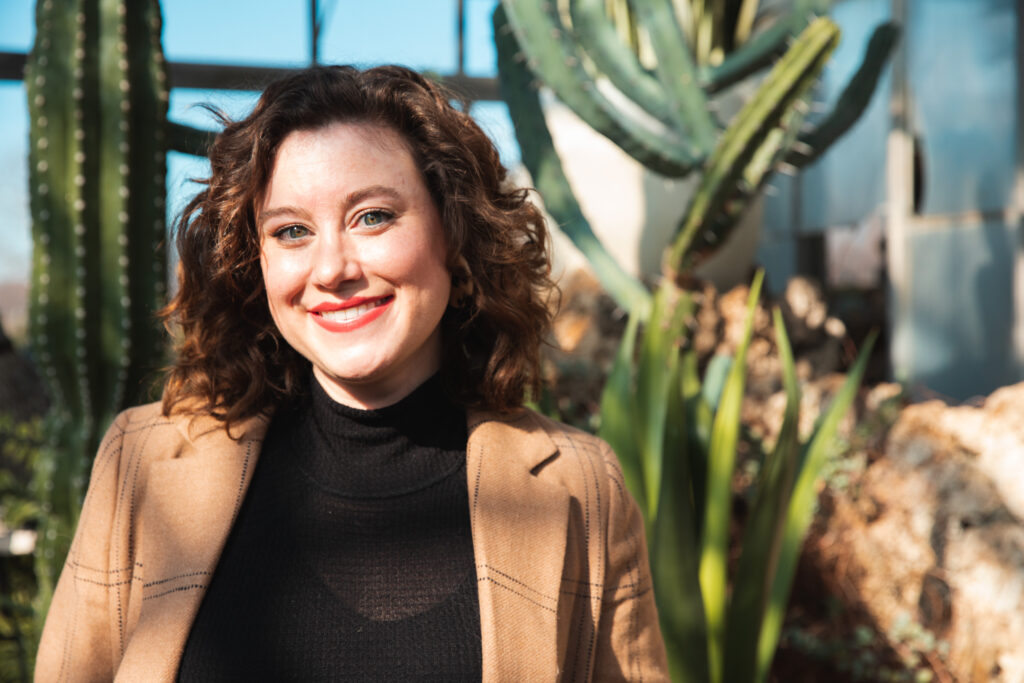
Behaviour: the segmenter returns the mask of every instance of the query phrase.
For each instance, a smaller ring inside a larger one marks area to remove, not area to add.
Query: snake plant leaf
[[[687,434],[687,453],[691,475],[691,486],[695,512],[694,527],[699,542],[703,528],[706,499],[707,462],[714,416],[712,407],[704,398],[699,371],[699,361],[697,353],[692,346],[682,353],[681,366],[681,382],[686,414]]]
[[[717,409],[727,379],[733,364],[733,357],[725,354],[715,354],[708,363],[701,389],[701,394],[703,398],[713,411]]]
[[[664,436],[664,459],[657,515],[651,530],[651,565],[656,597],[672,680],[699,683],[708,680],[707,640],[702,596],[698,576],[698,548],[695,521],[696,511],[692,488],[694,481],[687,452],[689,428],[683,388],[683,357],[676,352],[669,355],[667,406],[668,419]]]
[[[734,469],[740,426],[740,416],[745,384],[746,354],[752,334],[754,316],[764,276],[763,271],[758,271],[750,288],[744,331],[714,419],[708,463],[705,510],[699,573],[699,578],[704,601],[708,635],[709,679],[712,683],[722,683],[723,670],[726,606],[728,590],[727,567],[728,534],[732,500],[731,482]]]
[[[877,333],[871,332],[843,385],[826,413],[820,417],[813,433],[802,453],[802,460],[788,504],[784,534],[778,560],[778,566],[770,588],[770,595],[758,643],[756,681],[766,680],[778,642],[785,610],[803,541],[812,518],[818,494],[817,483],[840,422],[852,403],[865,371]]]
[[[728,681],[753,681],[757,667],[757,647],[762,624],[783,541],[789,501],[797,468],[800,462],[799,421],[800,394],[792,351],[779,310],[773,312],[775,333],[783,372],[783,382],[787,399],[781,429],[775,447],[765,460],[756,482],[756,491],[741,542],[742,551],[737,568],[727,617],[724,679]]]
[[[601,419],[598,436],[608,443],[617,455],[622,468],[626,485],[642,510],[646,510],[646,495],[638,447],[639,435],[635,427],[633,410],[634,398],[633,382],[635,349],[640,319],[639,314],[630,316],[601,397],[600,411]]]
[[[684,331],[684,322],[688,312],[689,297],[666,279],[655,295],[651,315],[645,328],[637,362],[636,393],[634,405],[634,421],[642,427],[639,436],[639,450],[645,490],[647,494],[647,510],[649,519],[654,519],[657,514],[664,458],[663,448],[667,417],[666,398],[671,388],[668,375],[670,363],[674,362]]]
[[[601,284],[620,306],[643,317],[647,315],[651,300],[650,293],[637,279],[627,274],[608,252],[592,230],[573,194],[557,154],[541,108],[537,91],[532,86],[533,79],[527,68],[515,58],[518,48],[515,37],[509,30],[503,6],[499,5],[493,16],[495,41],[498,55],[500,81],[503,95],[508,103],[523,159],[537,187],[542,188],[545,207],[563,231],[588,260]]]

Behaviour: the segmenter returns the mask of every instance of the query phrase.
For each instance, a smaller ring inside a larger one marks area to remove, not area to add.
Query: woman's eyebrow
[[[257,225],[261,227],[267,220],[283,215],[291,215],[298,216],[305,219],[309,219],[310,215],[307,211],[300,207],[286,205],[261,211],[257,219]]]
[[[347,207],[360,202],[370,197],[379,196],[384,196],[394,200],[399,200],[402,196],[398,190],[388,185],[371,185],[354,191],[348,194],[345,198],[345,206]]]

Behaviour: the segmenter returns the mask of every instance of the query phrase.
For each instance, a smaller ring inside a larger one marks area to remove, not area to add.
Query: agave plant
[[[763,277],[760,272],[751,286],[744,334],[720,389],[708,389],[707,376],[700,378],[696,352],[688,343],[687,327],[694,314],[692,300],[669,284],[656,292],[649,320],[640,335],[639,315],[632,316],[602,397],[600,435],[614,448],[621,462],[627,485],[641,506],[647,526],[652,574],[673,681],[717,682],[765,681],[775,652],[800,549],[816,504],[816,486],[840,421],[853,400],[873,344],[873,335],[865,344],[844,385],[807,440],[801,443],[798,432],[800,396],[792,353],[779,312],[774,311],[774,329],[781,359],[787,402],[779,438],[772,452],[762,454],[749,520],[742,536],[740,562],[730,582],[726,563],[735,466],[746,371],[745,357]]]
[[[555,220],[586,256],[607,291],[628,311],[647,312],[651,302],[648,291],[609,256],[580,211],[552,143],[536,91],[543,84],[584,121],[649,169],[670,178],[701,172],[701,183],[677,228],[663,266],[668,277],[688,272],[722,244],[751,200],[783,163],[798,167],[812,162],[853,125],[868,104],[899,32],[891,23],[877,27],[861,64],[835,107],[818,125],[808,127],[804,119],[812,89],[839,40],[839,28],[826,17],[812,18],[826,4],[821,0],[794,0],[792,10],[758,33],[750,32],[757,2],[688,0],[612,0],[610,13],[604,0],[504,0],[493,16],[503,94],[508,102],[525,163]],[[725,124],[715,116],[715,98],[722,89],[775,64],[737,115]]]

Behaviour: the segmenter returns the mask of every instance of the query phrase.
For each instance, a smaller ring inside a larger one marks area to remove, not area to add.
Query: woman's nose
[[[320,241],[317,247],[313,272],[313,276],[317,285],[325,289],[335,289],[344,282],[360,279],[362,272],[357,250],[347,237],[335,237],[331,236]]]

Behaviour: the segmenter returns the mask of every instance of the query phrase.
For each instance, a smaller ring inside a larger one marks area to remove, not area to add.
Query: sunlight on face
[[[359,408],[377,408],[397,402],[438,370],[440,363],[440,321],[448,304],[451,279],[445,264],[445,244],[439,214],[419,171],[400,134],[388,128],[363,124],[337,123],[316,130],[291,132],[280,145],[258,218],[261,247],[261,264],[270,312],[285,341],[312,363],[315,377],[334,400]]]

